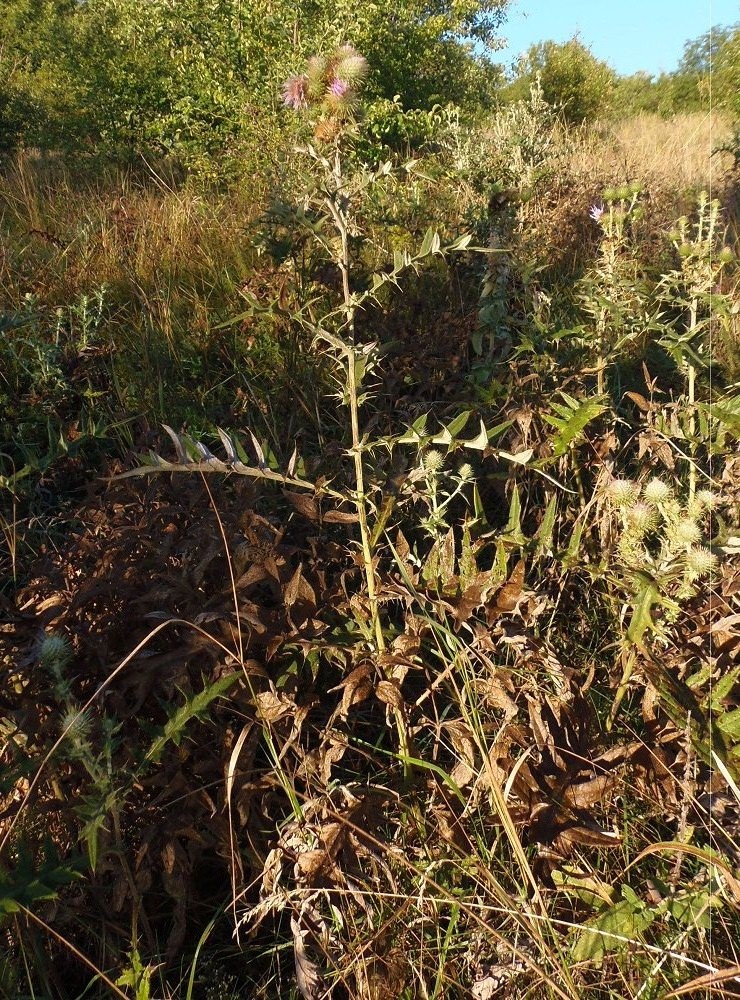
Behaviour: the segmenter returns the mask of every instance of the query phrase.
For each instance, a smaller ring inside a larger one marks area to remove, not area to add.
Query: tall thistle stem
[[[368,521],[360,423],[357,370],[358,354],[355,323],[357,307],[350,288],[349,225],[342,192],[344,184],[340,146],[337,138],[331,170],[331,185],[325,201],[340,238],[339,249],[335,259],[341,273],[344,310],[345,314],[344,330],[346,335],[347,399],[350,416],[351,438],[351,453],[353,461],[355,486],[354,499],[359,525],[363,566],[369,603],[371,624],[377,653],[382,655],[386,647],[379,610],[378,591],[370,529]],[[406,721],[402,710],[396,706],[392,710],[398,738],[399,751],[407,781],[410,776],[410,751]]]
[[[689,359],[687,377],[687,394],[689,411],[688,418],[688,427],[690,439],[689,444],[689,502],[693,501],[697,487],[696,450],[696,367]],[[697,326],[698,314],[698,302],[696,296],[691,301],[690,314],[690,330],[694,331]]]
[[[336,261],[341,274],[345,317],[345,327],[349,344],[347,359],[347,391],[352,440],[351,451],[354,465],[355,491],[355,500],[361,539],[361,545],[372,627],[378,652],[385,651],[385,642],[379,612],[377,586],[373,557],[370,529],[368,524],[360,428],[357,375],[356,320],[356,307],[351,293],[349,280],[350,266],[347,216],[342,204],[343,175],[340,149],[337,141],[331,171],[332,187],[326,198],[326,203],[340,237],[340,246]]]

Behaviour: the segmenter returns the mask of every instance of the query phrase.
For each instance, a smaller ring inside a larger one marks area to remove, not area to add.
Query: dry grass
[[[730,164],[729,154],[712,154],[729,137],[730,125],[720,113],[686,113],[666,119],[656,115],[642,114],[632,119],[609,126],[606,134],[590,128],[581,141],[575,144],[571,160],[572,169],[579,172],[594,173],[614,184],[638,179],[648,187],[680,193],[702,189],[715,190],[721,186]]]
[[[227,289],[238,283],[251,267],[250,241],[246,231],[261,208],[260,194],[252,190],[225,195],[203,195],[156,174],[142,179],[118,172],[114,177],[93,179],[75,176],[67,166],[31,153],[20,154],[0,180],[0,225],[8,240],[0,257],[0,298],[11,308],[29,292],[52,304],[74,301],[80,294],[105,285],[114,299],[142,307],[169,339],[175,338],[183,322],[187,327]],[[176,299],[181,313],[179,324],[173,313]]]

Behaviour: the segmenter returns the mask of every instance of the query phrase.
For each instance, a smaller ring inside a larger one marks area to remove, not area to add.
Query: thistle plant
[[[649,576],[655,603],[662,604],[669,620],[675,620],[680,610],[680,602],[692,598],[697,592],[699,582],[710,576],[718,568],[718,558],[708,545],[708,515],[720,502],[718,497],[709,490],[701,490],[681,500],[670,483],[654,476],[642,486],[628,479],[615,479],[606,487],[605,493],[617,533],[616,566],[618,573],[631,588],[638,591]]]
[[[238,440],[218,430],[227,452],[226,462],[217,458],[205,445],[164,425],[175,445],[178,461],[170,462],[151,452],[144,464],[118,478],[161,472],[213,472],[237,474],[320,493],[342,503],[348,500],[353,504],[359,536],[359,563],[363,571],[368,614],[358,601],[356,615],[365,642],[372,647],[382,672],[386,642],[380,610],[376,547],[395,500],[381,496],[379,503],[370,477],[369,457],[374,451],[404,445],[423,449],[438,443],[448,448],[459,446],[482,450],[488,447],[490,435],[481,421],[480,431],[468,441],[459,438],[471,413],[463,413],[436,434],[425,432],[425,416],[400,433],[372,440],[367,426],[363,426],[363,407],[372,399],[369,382],[379,359],[378,344],[358,339],[357,314],[369,302],[376,301],[387,284],[399,285],[400,276],[408,270],[416,271],[429,256],[467,249],[472,239],[466,234],[443,248],[438,234],[428,229],[417,252],[396,248],[388,265],[361,282],[355,273],[350,239],[361,235],[358,214],[371,187],[394,173],[392,162],[382,163],[372,170],[358,163],[351,155],[358,132],[359,95],[367,70],[366,60],[347,44],[328,55],[311,58],[305,72],[288,78],[282,89],[284,106],[306,118],[314,138],[295,150],[309,165],[302,177],[301,213],[310,239],[316,240],[335,266],[342,280],[337,303],[328,305],[322,315],[299,309],[290,319],[312,335],[314,347],[321,347],[334,363],[340,404],[348,410],[349,438],[346,454],[351,462],[351,488],[345,490],[312,483],[296,475],[297,450],[283,473],[271,468],[257,439],[251,435],[258,462],[252,465]],[[392,706],[401,757],[408,769],[409,751],[403,708]],[[397,168],[409,175],[416,169],[413,160]]]
[[[474,477],[473,469],[469,463],[462,463],[454,474],[444,471],[445,457],[441,450],[431,449],[422,456],[419,478],[425,487],[422,496],[428,511],[427,516],[421,520],[421,528],[435,541],[450,527],[446,517],[448,510],[454,499],[462,494],[466,484],[471,483]]]
[[[634,183],[618,188],[607,188],[603,193],[601,202],[592,206],[589,215],[602,232],[598,255],[592,271],[582,282],[581,298],[586,312],[594,319],[595,333],[597,393],[602,394],[606,389],[606,369],[623,348],[653,326],[658,318],[657,311],[651,311],[645,288],[637,269],[637,263],[630,238],[642,217],[643,210],[640,204],[641,185]]]
[[[354,468],[355,490],[354,500],[357,512],[372,627],[378,651],[383,651],[385,643],[378,611],[377,587],[370,540],[360,424],[360,405],[359,386],[368,369],[371,351],[358,345],[356,339],[356,318],[358,303],[351,290],[349,240],[352,223],[350,216],[352,202],[350,184],[344,175],[342,151],[352,132],[360,88],[368,70],[367,61],[350,46],[344,45],[327,57],[315,56],[310,59],[305,74],[291,77],[283,86],[284,103],[295,110],[313,114],[315,138],[330,147],[327,156],[310,146],[300,150],[311,158],[322,179],[314,194],[323,209],[328,211],[339,239],[334,249],[334,259],[342,278],[342,300],[336,332],[317,328],[314,333],[330,347],[343,365],[346,378],[346,389],[343,400],[349,408],[351,435],[351,455]]]
[[[693,225],[686,216],[681,217],[669,237],[677,255],[678,265],[663,277],[659,290],[663,307],[673,318],[666,323],[659,342],[671,356],[684,375],[687,406],[686,434],[688,441],[689,495],[692,499],[697,489],[697,405],[696,393],[697,373],[711,363],[711,324],[729,310],[728,297],[719,292],[719,281],[722,270],[735,259],[732,251],[723,245],[725,232],[721,222],[719,201],[710,199],[705,191],[699,197],[696,218]]]
[[[635,650],[639,649],[646,653],[648,638],[666,639],[665,626],[677,621],[686,602],[695,596],[718,569],[719,560],[708,544],[709,513],[720,504],[719,498],[706,489],[683,498],[679,497],[671,484],[654,476],[642,485],[628,479],[614,478],[604,490],[610,520],[616,535],[609,568],[611,580],[623,594],[630,616],[623,653],[623,672],[608,719],[608,727],[612,725],[631,680],[636,661]],[[667,691],[658,678],[658,688],[662,695]]]
[[[104,828],[109,814],[112,818],[117,837],[119,832],[120,788],[114,777],[113,755],[118,744],[117,735],[120,725],[116,720],[106,715],[102,717],[98,733],[94,732],[92,716],[81,707],[74,696],[69,669],[73,661],[73,650],[67,638],[54,634],[47,634],[41,641],[38,648],[39,665],[49,674],[57,703],[64,708],[59,728],[65,734],[64,751],[67,760],[81,764],[92,782],[92,792],[84,796],[77,809],[82,825],[82,837],[86,842],[90,867],[95,870],[98,856],[100,831]],[[100,737],[100,749],[96,751],[96,736]]]

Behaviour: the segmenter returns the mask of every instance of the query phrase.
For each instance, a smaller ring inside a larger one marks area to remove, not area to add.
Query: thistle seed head
[[[651,478],[645,485],[643,489],[643,496],[645,500],[653,504],[657,504],[664,503],[671,499],[673,491],[669,484],[658,478]]]
[[[444,456],[441,451],[431,450],[424,455],[423,464],[426,471],[437,473],[442,467],[444,463]]]
[[[695,520],[685,517],[679,520],[674,527],[673,536],[675,543],[680,546],[693,546],[700,542],[702,535],[701,530]]]
[[[636,483],[627,479],[617,478],[612,480],[606,490],[607,494],[614,505],[618,507],[630,506],[636,501],[639,495],[639,488]]]
[[[714,572],[717,568],[719,563],[717,556],[706,547],[694,547],[688,550],[686,557],[686,567],[694,577],[702,577],[707,576]]]
[[[632,532],[639,537],[643,536],[658,527],[659,521],[658,513],[653,505],[644,501],[637,501],[627,510],[627,514],[629,526]]]

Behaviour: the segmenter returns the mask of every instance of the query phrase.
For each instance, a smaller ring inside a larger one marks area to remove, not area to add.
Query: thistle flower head
[[[684,517],[679,520],[674,527],[673,536],[675,543],[679,546],[692,546],[701,541],[702,533],[696,521],[688,517]]]
[[[458,471],[458,475],[462,481],[467,481],[473,478],[474,474],[472,466],[468,463],[464,463],[459,467]]]
[[[431,450],[424,455],[423,464],[426,471],[435,473],[440,470],[444,462],[444,457],[441,451]]]
[[[620,478],[615,478],[609,484],[606,491],[609,498],[616,507],[631,506],[637,499],[639,495],[639,488],[637,484],[631,480]]]
[[[709,575],[716,570],[718,563],[718,558],[711,550],[705,547],[691,547],[686,555],[686,566],[688,571],[695,577],[703,577]]]
[[[736,259],[732,248],[724,245],[717,256],[718,261],[723,264],[730,264]]]
[[[306,79],[307,96],[310,102],[320,102],[324,99],[326,88],[327,58],[319,56],[312,56],[308,61],[306,71]]]
[[[49,634],[44,637],[39,647],[39,659],[46,668],[57,671],[61,670],[68,664],[72,657],[72,651],[69,641],[64,637],[53,634]]]
[[[633,505],[628,508],[627,513],[628,522],[630,530],[640,538],[657,527],[659,522],[658,512],[653,505],[647,502],[638,500]]]
[[[651,478],[645,485],[643,489],[643,496],[645,500],[651,503],[656,504],[664,503],[671,499],[672,495],[672,489],[669,484],[658,478]]]
[[[283,97],[283,104],[288,107],[298,110],[305,108],[308,104],[308,78],[304,75],[298,75],[289,78],[283,85],[282,91]]]
[[[346,80],[339,78],[333,78],[329,85],[329,93],[336,98],[341,98],[345,96],[350,89],[350,85]]]
[[[341,114],[349,111],[356,100],[356,95],[351,86],[345,79],[334,77],[329,80],[325,100],[326,106],[335,114]]]
[[[334,71],[336,76],[348,81],[355,86],[367,77],[369,67],[367,60],[350,45],[346,44],[339,47],[335,55]]]
[[[703,490],[699,490],[696,495],[696,499],[705,510],[712,510],[717,506],[718,498],[711,490],[705,489]]]
[[[605,210],[603,205],[598,205],[594,204],[589,211],[589,215],[591,219],[595,222],[600,222]]]

